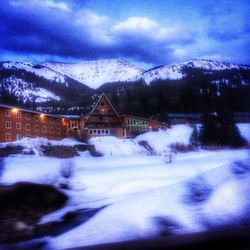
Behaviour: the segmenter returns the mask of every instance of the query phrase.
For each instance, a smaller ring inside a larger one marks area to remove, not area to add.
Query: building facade
[[[0,104],[0,142],[6,142],[18,140],[22,139],[24,137],[33,137],[31,138],[40,137],[45,137],[49,139],[56,140],[62,139],[68,136],[69,131],[69,127],[70,119],[65,118],[58,116],[46,114],[27,109],[19,108],[7,105]]]
[[[85,122],[83,124],[83,129],[87,130],[88,134],[91,136],[110,136],[123,137],[124,135],[124,129],[123,125],[122,120],[109,100],[105,94],[102,94],[98,101],[96,103],[91,111],[88,115],[84,117]]]
[[[87,130],[90,136],[110,136],[108,135],[115,136],[121,138],[133,137],[138,134],[149,131],[155,131],[166,128],[166,124],[159,122],[155,120],[129,115],[119,115],[105,94],[102,94],[89,114],[85,117],[85,121],[84,125],[82,129]]]
[[[85,131],[91,136],[115,136],[119,138],[123,138],[132,137],[138,134],[149,131],[154,131],[166,128],[166,124],[157,121],[152,119],[148,119],[140,117],[128,115],[119,115],[105,94],[102,94],[89,113],[90,114],[80,116],[52,115],[27,109],[15,107],[10,105],[0,104],[0,142],[8,142],[22,139],[24,137],[44,137],[53,140],[59,140],[68,137],[74,136],[81,131]]]

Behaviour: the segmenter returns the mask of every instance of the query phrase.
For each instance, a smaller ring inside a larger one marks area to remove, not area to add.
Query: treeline
[[[137,115],[142,115],[148,117],[156,114],[177,113],[202,113],[208,104],[214,105],[214,101],[218,99],[223,99],[227,104],[229,109],[235,112],[244,111],[250,111],[250,75],[248,70],[238,70],[207,72],[203,70],[187,68],[185,73],[186,75],[183,79],[177,80],[158,80],[148,85],[142,81],[138,81],[134,83],[121,82],[117,83],[107,84],[98,89],[99,92],[106,92],[111,99],[112,103],[116,106],[119,112]]]
[[[124,114],[138,115],[146,117],[156,116],[163,121],[167,119],[166,114],[171,113],[202,113],[208,105],[211,109],[216,110],[217,100],[223,100],[232,112],[237,112],[250,111],[250,71],[246,69],[239,69],[215,71],[191,68],[186,67],[183,71],[185,78],[177,80],[157,80],[148,85],[144,81],[107,83],[96,90],[94,90],[70,78],[66,78],[66,83],[52,81],[20,69],[0,69],[0,102],[22,105],[33,107],[51,107],[52,112],[56,113],[59,109],[63,114],[72,113],[76,114],[85,113],[90,109],[97,95],[105,92],[119,113]],[[59,101],[50,101],[37,104],[35,97],[32,102],[26,103],[12,91],[10,78],[14,76],[20,80],[20,89],[40,87],[48,90],[54,93],[62,99]],[[21,86],[23,81],[30,85],[28,86]]]

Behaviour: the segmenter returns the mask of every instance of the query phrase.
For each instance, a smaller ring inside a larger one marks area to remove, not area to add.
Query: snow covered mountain
[[[193,60],[183,61],[183,62],[160,66],[154,68],[143,72],[134,77],[130,78],[129,81],[134,82],[134,81],[143,80],[148,84],[156,80],[166,80],[164,79],[175,80],[182,79],[186,74],[185,70],[189,68],[197,69],[201,69],[205,72],[219,71],[230,70],[235,70],[246,69],[250,70],[250,66],[244,66],[240,65],[221,62],[209,60],[199,59],[195,59]]]
[[[211,82],[219,85],[223,82],[234,82],[241,85],[250,85],[250,66],[245,66],[202,59],[190,60],[174,64],[159,66],[145,71],[123,60],[117,59],[108,59],[104,60],[85,61],[78,63],[48,63],[36,64],[28,62],[0,62],[0,97],[1,101],[17,99],[16,100],[22,102],[40,103],[55,102],[66,103],[65,105],[72,104],[83,105],[83,103],[90,103],[93,95],[101,92],[105,92],[111,96],[114,92],[118,96],[125,95],[127,88],[133,94],[140,93],[141,95],[145,89],[144,83],[149,84],[158,80],[182,80],[186,75],[199,73],[212,75]],[[153,99],[153,93],[151,92],[148,98]],[[199,74],[195,77],[201,76]]]
[[[3,96],[13,99],[14,97],[17,101],[26,102],[37,103],[55,101],[62,101],[74,97],[74,94],[78,92],[78,96],[82,96],[83,94],[91,92],[91,89],[85,85],[74,80],[64,75],[44,66],[39,64],[35,64],[28,62],[0,62],[0,97]]]
[[[63,75],[55,71],[43,66],[38,64],[34,64],[29,62],[3,62],[0,67],[0,68],[4,69],[15,70],[24,70],[24,71],[32,73],[40,77],[44,78],[48,80],[57,82],[62,84],[66,84],[67,87],[67,84],[65,78]]]
[[[104,60],[100,60],[86,61],[78,63],[43,63],[42,65],[53,70],[76,80],[77,81],[85,84],[92,88],[96,89],[105,83],[112,82],[127,81],[128,79],[133,77],[144,72],[143,70],[131,64],[124,60],[118,59],[108,59]]]

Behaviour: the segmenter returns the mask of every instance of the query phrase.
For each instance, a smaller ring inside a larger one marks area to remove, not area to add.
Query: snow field
[[[27,181],[39,183],[51,184],[57,187],[62,183],[67,183],[70,189],[63,191],[70,197],[66,207],[42,218],[40,223],[60,219],[65,212],[85,208],[106,207],[88,221],[56,237],[46,238],[49,249],[57,249],[68,248],[135,239],[158,235],[166,231],[173,234],[189,233],[202,231],[229,224],[238,224],[245,220],[249,219],[250,203],[249,197],[250,181],[249,150],[231,150],[209,151],[202,150],[176,155],[174,161],[168,165],[162,153],[165,147],[176,142],[188,144],[192,129],[185,125],[178,125],[166,131],[150,132],[140,136],[133,140],[125,140],[109,137],[94,138],[90,140],[104,156],[96,158],[90,156],[88,152],[83,152],[80,156],[65,160],[60,159],[43,157],[38,154],[33,156],[21,155],[5,158],[3,164],[3,170],[0,180],[0,184],[10,184],[19,181]],[[24,139],[19,142],[13,143],[35,148],[48,143],[67,145],[75,145],[75,140],[66,139],[58,143],[44,139]],[[144,148],[137,144],[138,140],[147,140],[156,151],[159,155],[149,156]],[[62,170],[62,169],[69,166],[72,170],[72,175],[68,178],[62,177]],[[235,167],[235,161],[244,162],[242,166]],[[246,136],[249,128],[245,130]]]

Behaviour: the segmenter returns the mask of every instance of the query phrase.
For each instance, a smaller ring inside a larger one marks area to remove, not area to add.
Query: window
[[[92,135],[92,130],[89,130],[89,134]]]
[[[101,133],[101,131],[99,130],[97,130],[97,134],[100,135]]]
[[[108,117],[104,117],[104,121],[107,122],[108,122]]]
[[[11,121],[6,121],[5,126],[6,129],[11,129]]]
[[[54,127],[50,127],[50,133],[54,133]]]
[[[31,130],[31,125],[30,124],[26,124],[26,130]]]
[[[50,123],[54,123],[54,118],[50,117],[52,118],[49,119]]]
[[[17,118],[21,118],[21,116],[22,116],[20,111],[17,111],[16,116]]]
[[[34,118],[35,121],[38,121],[38,115],[35,115]]]
[[[47,117],[46,116],[42,116],[42,118],[43,122],[47,122]]]
[[[22,124],[20,123],[16,123],[16,128],[17,130],[21,130],[22,128]]]
[[[60,134],[61,133],[61,129],[59,128],[57,128],[57,134]]]
[[[29,120],[30,120],[31,116],[31,114],[30,113],[26,113],[26,119]]]
[[[5,111],[6,116],[9,117],[10,117],[10,111],[11,110],[7,109]]]
[[[45,126],[42,127],[42,132],[47,132],[47,127]]]
[[[101,106],[105,106],[107,104],[105,102],[101,102],[100,104]]]
[[[7,141],[11,140],[11,133],[5,133],[5,140],[9,140]]]
[[[105,130],[105,134],[108,135],[109,134],[109,130]]]
[[[39,131],[39,126],[37,125],[34,126],[34,131]]]

